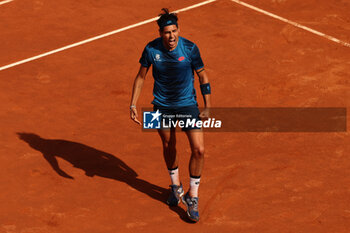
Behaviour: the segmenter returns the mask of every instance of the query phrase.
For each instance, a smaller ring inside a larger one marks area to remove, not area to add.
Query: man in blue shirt
[[[148,69],[152,64],[152,72],[154,80],[153,94],[154,98],[152,102],[154,109],[165,115],[177,116],[173,120],[183,119],[182,116],[192,116],[189,118],[197,120],[209,118],[210,98],[211,91],[208,78],[200,54],[198,47],[192,42],[182,37],[179,37],[178,19],[176,13],[169,13],[168,9],[162,8],[163,12],[157,22],[159,26],[160,37],[148,43],[143,52],[139,61],[141,65],[134,82],[133,90],[130,108],[130,116],[132,120],[141,125],[141,123],[137,118],[138,116],[136,106]],[[204,161],[204,146],[203,133],[202,129],[195,126],[183,128],[189,140],[191,148],[191,156],[189,164],[190,182],[190,187],[187,193],[185,194],[179,178],[178,163],[178,156],[176,153],[176,132],[174,127],[167,129],[159,129],[158,132],[161,138],[163,146],[163,154],[169,173],[171,180],[171,192],[167,201],[170,206],[177,206],[181,201],[187,206],[187,213],[190,219],[196,222],[199,220],[198,203],[198,189]],[[198,75],[205,106],[204,110],[200,114],[198,107],[194,85],[194,70]]]

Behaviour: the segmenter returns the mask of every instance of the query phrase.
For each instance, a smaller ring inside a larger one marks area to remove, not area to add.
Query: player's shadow
[[[104,152],[80,143],[58,139],[45,139],[33,133],[17,133],[18,137],[22,140],[28,143],[30,147],[41,152],[46,160],[56,172],[59,175],[65,178],[75,179],[60,168],[56,157],[59,157],[67,161],[77,168],[83,169],[88,177],[99,176],[124,182],[134,189],[139,191],[158,201],[165,203],[170,190],[158,186],[139,178],[137,173],[120,159],[111,154]],[[170,209],[177,213],[184,221],[188,221],[184,210],[179,207],[171,207]]]

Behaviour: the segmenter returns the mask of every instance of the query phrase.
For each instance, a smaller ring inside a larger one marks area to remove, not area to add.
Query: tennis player
[[[210,99],[211,90],[207,74],[204,69],[204,65],[198,47],[194,43],[184,38],[179,36],[178,18],[175,13],[169,13],[168,9],[163,8],[162,13],[157,21],[160,37],[148,43],[145,48],[139,61],[141,65],[134,82],[130,108],[130,116],[132,120],[141,125],[139,120],[136,106],[148,69],[152,65],[152,70],[154,81],[154,86],[153,90],[154,100],[152,101],[154,111],[158,111],[164,116],[173,116],[172,120],[204,120],[209,117]],[[191,149],[191,155],[189,163],[190,185],[189,190],[185,193],[179,177],[178,158],[176,151],[176,131],[174,127],[167,129],[163,128],[158,130],[163,146],[163,154],[170,177],[171,181],[170,187],[171,191],[167,203],[171,206],[177,206],[181,201],[187,206],[187,213],[190,219],[195,222],[199,221],[198,202],[198,190],[204,162],[204,147],[203,132],[201,128],[192,125],[181,129],[187,134]],[[196,98],[196,92],[194,86],[194,72],[196,72],[199,78],[201,92],[203,96],[205,106],[204,110],[200,113]]]

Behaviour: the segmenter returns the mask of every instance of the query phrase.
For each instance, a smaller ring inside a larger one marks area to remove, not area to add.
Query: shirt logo
[[[156,54],[155,57],[155,61],[160,61],[160,54]]]
[[[186,59],[184,58],[186,57],[182,56],[177,59],[180,61],[182,61]]]

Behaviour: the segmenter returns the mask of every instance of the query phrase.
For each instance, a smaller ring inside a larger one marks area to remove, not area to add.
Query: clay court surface
[[[138,60],[146,43],[158,36],[156,23],[152,22],[85,44],[0,71],[0,233],[104,233],[121,232],[289,232],[293,233],[330,232],[350,232],[350,136],[348,132],[324,133],[213,133],[205,133],[206,161],[200,189],[200,223],[192,224],[187,221],[184,205],[171,209],[165,204],[170,180],[161,154],[162,150],[158,133],[145,133],[129,119],[129,104],[132,84],[139,67]],[[349,112],[350,100],[350,48],[268,16],[228,0],[220,0],[179,13],[180,35],[193,41],[199,46],[213,90],[212,101],[215,107],[345,107]],[[175,10],[196,4],[201,0],[161,1],[122,0],[84,1],[16,0],[0,5],[0,67],[83,40],[155,17],[163,6]],[[246,0],[245,2],[343,41],[350,42],[350,2],[346,0],[263,0]],[[190,151],[185,134],[179,133],[177,139],[182,181],[187,188],[189,181],[187,167]],[[152,77],[150,71],[137,106],[149,107],[152,99]]]

